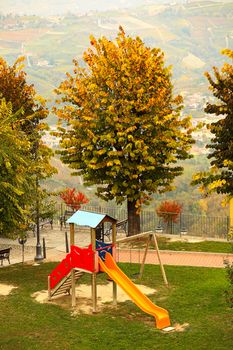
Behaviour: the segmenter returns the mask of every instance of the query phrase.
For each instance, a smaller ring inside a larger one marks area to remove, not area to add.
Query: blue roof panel
[[[106,214],[92,213],[93,212],[82,211],[80,210],[76,212],[67,220],[67,223],[73,223],[82,226],[88,226],[92,228],[96,228],[101,221],[107,216]]]

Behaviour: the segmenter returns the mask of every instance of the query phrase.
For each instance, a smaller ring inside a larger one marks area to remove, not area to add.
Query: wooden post
[[[92,312],[95,313],[97,312],[97,288],[96,277],[96,273],[94,273],[96,272],[92,273],[92,301],[93,303]]]
[[[97,290],[96,273],[96,258],[95,253],[93,257],[94,261],[94,271],[92,274],[92,296],[93,308],[92,312],[95,313],[97,312]],[[96,233],[95,229],[91,228],[91,237],[92,249],[96,254]]]
[[[151,241],[152,236],[151,233],[148,237],[146,247],[145,249],[143,258],[141,266],[139,275],[139,279],[141,279],[143,274],[144,268],[145,263],[148,250],[150,241]]]
[[[75,282],[75,269],[72,268],[71,273],[71,291],[72,303],[72,307],[75,307],[76,305],[76,299]],[[70,223],[70,246],[74,245],[75,244],[74,233],[74,223]],[[71,249],[70,250],[71,252]]]
[[[149,235],[147,234],[151,234],[154,232],[150,231],[146,231],[148,232],[141,233],[136,235],[137,236],[132,236],[126,237],[119,239],[117,239],[116,243],[121,243],[130,241],[140,238],[147,236]]]
[[[70,223],[69,226],[70,224],[70,246],[75,244],[74,233],[75,229],[74,231],[74,223]]]
[[[160,266],[164,282],[166,286],[168,286],[168,282],[166,276],[166,275],[161,259],[158,245],[156,236],[157,235],[153,234],[153,237],[156,250]]]
[[[114,255],[113,257],[115,261],[116,259],[116,245],[115,247],[116,243],[116,223],[113,223],[112,226],[112,243],[114,247],[113,252],[114,250]]]
[[[76,305],[76,298],[75,283],[75,271],[74,267],[71,271],[71,284],[72,288],[71,286],[72,291],[71,289],[72,297],[72,307],[75,307]]]
[[[231,198],[230,201],[230,223],[229,234],[233,234],[233,198]],[[233,237],[230,237],[231,240]]]
[[[51,291],[50,280],[50,276],[48,276],[48,300],[51,301]]]
[[[116,223],[112,223],[112,236],[113,252],[113,257],[115,261],[116,259]],[[113,304],[116,308],[117,306],[117,285],[113,280]]]

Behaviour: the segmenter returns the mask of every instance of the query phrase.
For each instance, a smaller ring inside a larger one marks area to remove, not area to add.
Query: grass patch
[[[160,250],[186,251],[206,252],[221,253],[233,253],[233,246],[232,242],[221,242],[211,241],[195,242],[171,241],[170,238],[164,237],[157,237]],[[145,248],[146,240],[148,239],[140,238],[131,243],[131,242],[127,243],[128,247],[133,248]],[[154,249],[154,245],[152,240],[149,247],[150,249]]]
[[[99,350],[104,348],[145,350],[150,349],[171,349],[176,350],[193,348],[197,350],[208,349],[217,350],[230,349],[232,344],[232,324],[233,319],[232,310],[227,306],[224,295],[224,291],[227,287],[226,273],[224,269],[217,269],[167,266],[166,271],[170,285],[170,289],[164,288],[159,266],[146,265],[143,279],[141,283],[157,290],[157,293],[150,298],[160,306],[169,310],[172,323],[188,323],[189,327],[183,332],[165,334],[154,327],[154,321],[152,317],[144,313],[131,302],[126,302],[118,305],[118,309],[105,308],[104,312],[94,315],[80,315],[72,318],[70,311],[51,304],[39,304],[31,298],[31,294],[46,288],[47,276],[56,264],[52,263],[45,263],[38,266],[14,265],[0,269],[0,279],[2,283],[18,286],[9,296],[0,296],[1,321],[0,336],[0,349],[35,350],[73,349],[86,350],[92,349]],[[138,264],[119,264],[125,273],[131,278],[138,272],[139,268]],[[97,277],[98,283],[105,283],[106,279],[105,273]],[[89,283],[91,279],[85,276],[81,283]]]

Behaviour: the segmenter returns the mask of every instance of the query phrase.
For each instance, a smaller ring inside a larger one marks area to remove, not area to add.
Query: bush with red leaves
[[[182,210],[182,205],[175,201],[163,201],[157,209],[156,207],[156,212],[159,217],[163,218],[163,220],[165,223],[172,222],[177,222],[178,217]]]
[[[75,188],[68,188],[61,192],[60,196],[67,206],[71,207],[74,210],[79,210],[81,206],[81,204],[87,204],[89,201],[85,195],[86,194],[84,194],[80,192],[76,192]]]

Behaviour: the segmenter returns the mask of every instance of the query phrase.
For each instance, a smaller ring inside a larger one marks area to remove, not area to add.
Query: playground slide
[[[137,287],[123,272],[117,265],[112,257],[110,253],[106,253],[105,262],[99,257],[99,263],[101,267],[109,276],[112,280],[116,283],[125,291],[135,304],[145,312],[155,317],[156,327],[160,329],[170,326],[170,321],[168,311],[153,304],[150,299],[141,292]]]

